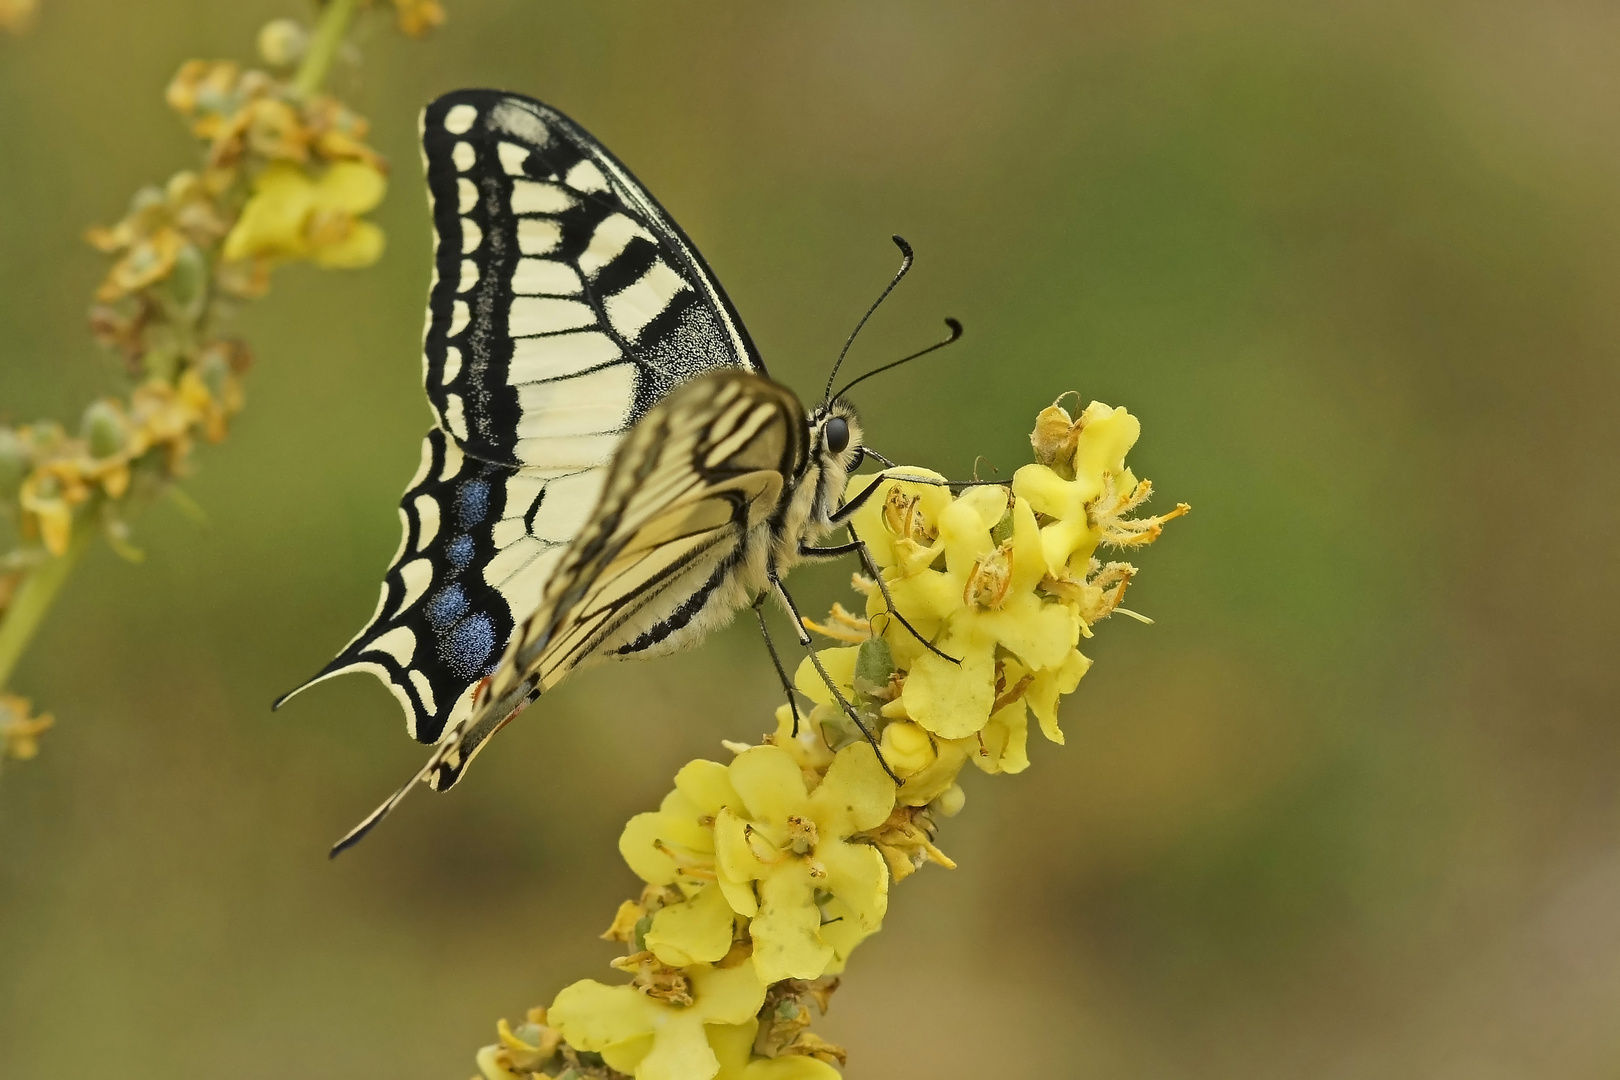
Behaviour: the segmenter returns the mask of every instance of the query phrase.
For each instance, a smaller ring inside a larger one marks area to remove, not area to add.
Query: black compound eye
[[[849,446],[850,434],[848,422],[842,417],[835,416],[828,421],[825,430],[826,446],[833,454],[840,454]]]

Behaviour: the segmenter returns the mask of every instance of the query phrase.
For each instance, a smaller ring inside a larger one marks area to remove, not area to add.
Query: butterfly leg
[[[845,697],[822,663],[813,646],[813,642],[800,614],[790,595],[786,591],[774,569],[768,573],[774,591],[784,605],[794,625],[800,644],[805,650],[820,677],[845,713],[872,746],[883,769],[897,785],[903,783],[884,758],[879,743],[852,705]]]
[[[797,702],[797,691],[789,679],[769,632],[763,612],[763,605],[770,596],[769,592],[762,592],[751,605],[756,615],[762,637],[786,695],[793,717],[793,726],[792,733],[795,738],[799,734],[801,722],[801,716]]]
[[[919,632],[900,612],[879,569],[872,558],[868,546],[854,532],[853,527],[846,524],[855,539],[850,543],[826,547],[814,547],[801,542],[798,553],[805,558],[832,557],[854,553],[859,555],[866,573],[876,584],[885,602],[886,612],[899,622],[917,641],[930,651],[953,664],[960,665],[960,660],[942,651]]]

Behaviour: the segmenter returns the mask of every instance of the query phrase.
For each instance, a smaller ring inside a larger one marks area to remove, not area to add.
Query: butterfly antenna
[[[947,317],[945,321],[949,329],[949,336],[945,339],[907,356],[879,367],[854,379],[829,398],[842,398],[850,390],[861,382],[876,375],[929,354],[953,343],[960,339],[963,333],[963,326],[957,319]]]
[[[828,378],[824,402],[831,401],[834,397],[832,390],[837,374],[855,339],[868,320],[909,271],[914,261],[914,252],[908,242],[900,235],[893,235],[891,239],[901,251],[903,257],[901,265],[893,278],[867,310],[847,339]]]

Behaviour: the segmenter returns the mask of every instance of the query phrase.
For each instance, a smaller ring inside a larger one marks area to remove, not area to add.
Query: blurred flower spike
[[[1129,412],[1093,402],[1076,419],[1058,404],[1041,412],[1031,439],[1037,461],[1018,470],[1009,486],[969,487],[957,495],[926,470],[890,470],[853,518],[854,533],[867,541],[895,603],[942,657],[887,613],[882,588],[857,574],[852,584],[866,598],[864,618],[835,605],[825,625],[805,620],[810,629],[844,643],[819,651],[819,659],[881,747],[882,762],[806,658],[794,681],[815,706],[797,727],[789,705],[777,709],[775,729],[757,746],[728,743],[730,763],[696,760],[681,769],[658,810],[634,816],[621,834],[620,853],[646,886],[637,900],[624,902],[605,936],[628,951],[611,966],[631,975],[629,983],[575,982],[515,1031],[500,1023],[500,1040],[477,1056],[484,1080],[633,1077],[637,1080],[832,1080],[847,1055],[809,1029],[812,1004],[823,1013],[854,948],[883,926],[890,887],[927,864],[956,865],[935,844],[938,823],[963,809],[962,769],[971,761],[985,774],[1018,773],[1029,767],[1027,732],[1030,713],[1049,742],[1063,743],[1056,710],[1091,666],[1078,644],[1119,606],[1136,568],[1096,558],[1099,548],[1148,545],[1186,505],[1157,517],[1135,516],[1152,491],[1124,465],[1141,427]],[[857,476],[845,494],[851,499],[875,481]]]
[[[77,431],[50,421],[0,427],[0,690],[90,535],[100,534],[127,559],[141,556],[129,540],[128,518],[165,491],[188,506],[174,483],[188,474],[195,443],[221,441],[244,401],[242,378],[252,361],[248,346],[226,329],[242,302],[266,295],[274,266],[303,259],[325,268],[360,268],[376,262],[385,248],[383,232],[365,217],[386,193],[386,162],[367,144],[368,122],[320,88],[359,7],[357,0],[329,0],[310,27],[288,18],[272,20],[258,34],[258,47],[273,72],[245,68],[233,61],[189,60],[169,82],[164,97],[203,145],[196,165],[135,193],[121,221],[86,231],[88,243],[112,258],[89,313],[92,335],[121,361],[132,381],[126,395],[94,402],[83,413]],[[9,697],[0,706],[0,756],[31,757],[41,721],[28,720]],[[435,0],[397,0],[388,6],[401,29],[415,37],[444,22],[444,10]],[[35,9],[29,0],[0,0],[0,29],[21,30]]]

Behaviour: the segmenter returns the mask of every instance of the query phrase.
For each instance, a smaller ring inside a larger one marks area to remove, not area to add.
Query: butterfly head
[[[844,399],[836,398],[817,407],[808,419],[810,452],[807,463],[808,470],[815,473],[813,506],[808,510],[814,518],[824,521],[837,507],[843,495],[848,478],[861,464],[865,456],[862,430],[854,406]]]
[[[859,466],[864,456],[863,434],[855,408],[847,400],[836,398],[817,408],[809,418],[811,459],[825,473],[847,475]]]

